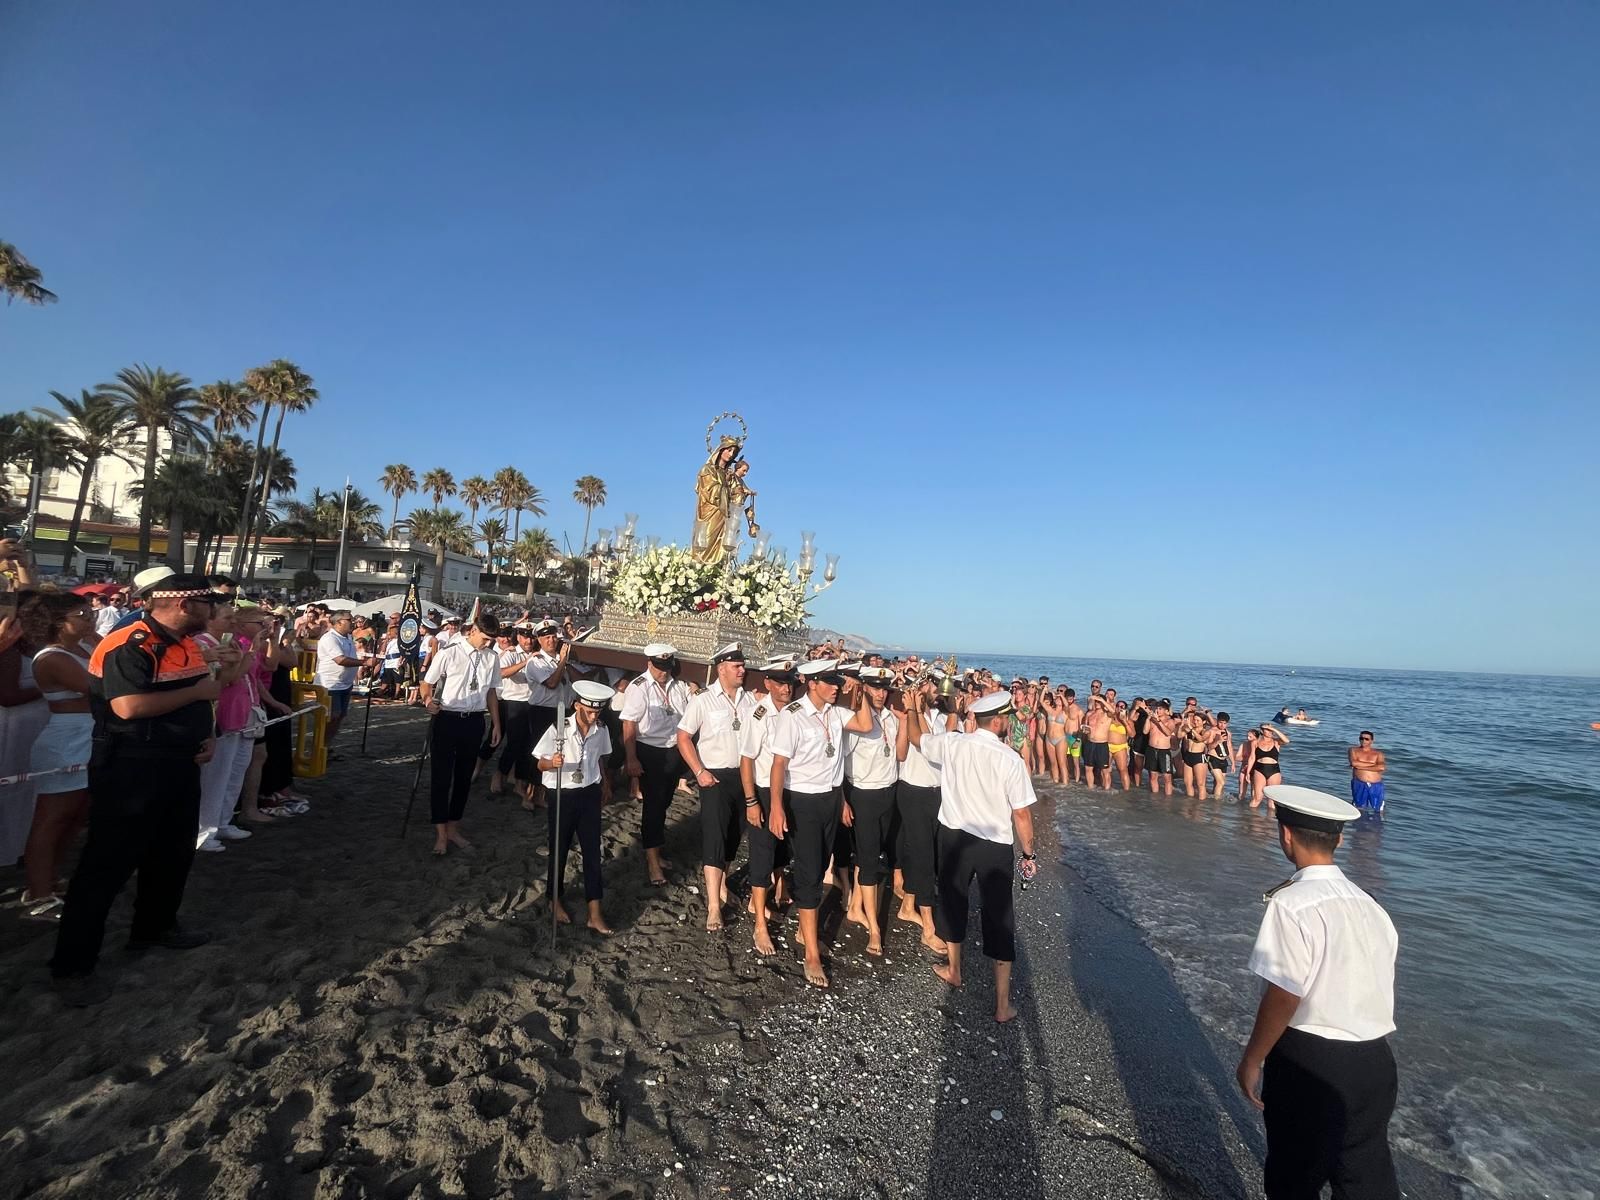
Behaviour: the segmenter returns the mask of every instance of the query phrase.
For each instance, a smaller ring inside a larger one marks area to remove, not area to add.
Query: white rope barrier
[[[86,762],[37,772],[27,772],[6,776],[0,776],[0,787],[14,785],[56,775],[86,772],[88,768]],[[324,710],[324,706],[318,703],[302,707],[287,714],[270,719],[266,722],[264,727],[295,719],[315,711]]]

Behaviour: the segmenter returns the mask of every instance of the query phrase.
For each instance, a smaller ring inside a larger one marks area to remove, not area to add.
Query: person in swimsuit
[[[1218,712],[1207,732],[1207,745],[1205,765],[1215,783],[1215,798],[1221,799],[1224,794],[1227,772],[1234,753],[1228,728],[1230,718],[1228,712]],[[1203,789],[1202,796],[1207,794]]]
[[[1066,688],[1064,692],[1065,702],[1066,760],[1073,783],[1083,783],[1084,773],[1082,754],[1082,728],[1084,716],[1083,709],[1078,705],[1074,688]]]
[[[1147,746],[1147,735],[1148,709],[1144,697],[1135,697],[1132,702],[1129,719],[1130,731],[1129,743],[1130,747],[1130,777],[1134,787],[1140,786],[1144,771]]]
[[[1086,719],[1087,741],[1085,752],[1085,764],[1088,774],[1087,782],[1090,787],[1098,786],[1103,790],[1110,791],[1111,761],[1109,749],[1110,727],[1113,711],[1102,695],[1091,695]]]
[[[1364,812],[1381,813],[1384,806],[1384,776],[1386,769],[1385,754],[1374,747],[1374,733],[1364,730],[1359,735],[1358,745],[1349,749],[1348,760],[1352,770],[1351,790],[1353,803]]]
[[[1058,694],[1045,690],[1039,698],[1044,725],[1044,754],[1048,770],[1053,782],[1063,785],[1066,781],[1066,763],[1065,702]]]
[[[1122,790],[1127,791],[1131,789],[1129,769],[1129,721],[1126,702],[1118,701],[1115,706],[1115,714],[1109,726],[1108,750],[1121,781]]]
[[[1181,743],[1181,754],[1184,795],[1191,797],[1203,797],[1206,791],[1207,775],[1205,756],[1208,747],[1205,718],[1197,711],[1188,711],[1180,721]]]
[[[1252,777],[1254,794],[1250,804],[1252,808],[1260,806],[1267,787],[1282,782],[1280,758],[1281,747],[1289,744],[1289,737],[1270,723],[1263,727],[1255,749],[1252,767]]]
[[[1009,743],[1023,758],[1025,766],[1031,776],[1034,771],[1034,766],[1032,750],[1032,728],[1033,710],[1027,706],[1025,688],[1020,684],[1014,684],[1011,689],[1013,710],[1010,716]]]
[[[1177,723],[1171,712],[1170,701],[1160,700],[1150,710],[1146,730],[1147,745],[1146,760],[1150,776],[1150,790],[1153,795],[1163,792],[1170,797],[1172,793],[1172,739],[1177,731]]]

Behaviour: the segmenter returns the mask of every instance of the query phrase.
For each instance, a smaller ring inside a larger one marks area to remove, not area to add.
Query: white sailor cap
[[[1334,795],[1297,785],[1279,784],[1268,786],[1265,790],[1268,798],[1274,805],[1277,818],[1280,823],[1292,827],[1328,833],[1341,833],[1345,823],[1356,820],[1360,817],[1360,811],[1352,804]]]
[[[534,636],[541,636],[558,633],[560,628],[558,624],[554,619],[547,617],[537,623],[533,629]]]
[[[737,641],[726,645],[716,650],[711,660],[713,665],[725,662],[745,662],[745,656],[741,646]]]
[[[971,702],[968,707],[969,712],[978,717],[992,717],[998,715],[1008,715],[1012,710],[1011,698],[1008,692],[1002,691],[983,696]]]
[[[799,666],[798,673],[806,681],[839,684],[843,681],[838,669],[838,662],[834,659],[819,659],[805,662]]]
[[[644,653],[648,659],[668,659],[675,658],[678,653],[677,648],[669,643],[661,642],[651,642],[644,647]]]
[[[612,688],[592,680],[579,680],[571,684],[577,699],[577,703],[593,709],[605,708],[615,693]]]
[[[860,671],[860,677],[863,685],[888,688],[892,684],[894,673],[889,667],[863,667]]]
[[[771,659],[761,667],[761,671],[767,680],[793,684],[799,681],[795,668],[795,661],[793,656],[784,656]]]

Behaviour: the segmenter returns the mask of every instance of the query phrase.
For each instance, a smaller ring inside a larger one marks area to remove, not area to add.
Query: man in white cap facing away
[[[1012,888],[1014,839],[1023,850],[1020,871],[1025,882],[1036,874],[1031,806],[1037,801],[1024,759],[1005,742],[1013,707],[1010,693],[998,692],[975,699],[967,708],[977,727],[972,733],[929,732],[916,712],[910,714],[909,741],[917,746],[930,764],[940,768],[940,806],[938,816],[936,929],[947,946],[947,962],[934,970],[952,988],[962,985],[962,948],[967,930],[970,890],[975,879],[981,898],[982,950],[993,962],[996,993],[996,1021],[1004,1023],[1016,1017],[1009,986],[1015,954],[1015,926]],[[914,697],[914,706],[920,708],[925,701]]]
[[[727,871],[737,853],[744,821],[739,745],[742,731],[752,720],[757,701],[743,686],[746,659],[738,642],[718,648],[711,659],[717,675],[711,685],[691,698],[677,729],[678,752],[701,790],[702,862],[707,910],[706,929],[712,932],[722,929],[722,909],[729,901],[726,880]]]
[[[605,936],[613,932],[604,920],[601,836],[601,808],[611,799],[611,784],[605,761],[612,748],[610,735],[599,716],[614,695],[611,687],[584,679],[573,685],[576,701],[571,718],[564,727],[552,725],[542,735],[534,751],[551,802],[547,810],[550,852],[547,890],[558,924],[571,922],[562,900],[566,861],[575,834],[583,859],[584,890],[588,913],[587,927]],[[559,822],[554,798],[560,783]]]
[[[1266,982],[1254,1025],[1236,1072],[1239,1087],[1264,1116],[1267,1139],[1263,1189],[1269,1200],[1314,1200],[1331,1181],[1335,1196],[1352,1200],[1398,1200],[1400,1194],[1386,1134],[1397,1096],[1397,1071],[1386,1036],[1393,1031],[1393,980],[1398,941],[1392,922],[1376,901],[1346,878],[1333,860],[1345,824],[1361,815],[1352,804],[1313,789],[1281,784],[1265,788],[1279,821],[1279,847],[1297,869],[1292,877],[1263,896],[1268,906],[1248,966]]]
[[[794,891],[804,949],[806,982],[823,989],[830,984],[821,960],[818,910],[823,898],[823,876],[831,861],[839,823],[849,826],[854,815],[843,797],[845,731],[865,732],[871,729],[871,715],[858,712],[847,721],[843,710],[835,705],[843,679],[833,659],[820,659],[801,664],[799,674],[806,686],[806,695],[774,715],[768,736],[772,756],[769,829],[775,838],[789,837],[792,850]]]
[[[626,773],[640,780],[642,797],[642,836],[650,883],[660,887],[667,883],[661,849],[665,841],[666,814],[683,767],[677,744],[678,724],[692,697],[687,685],[672,676],[678,650],[668,643],[651,643],[646,646],[647,670],[628,685],[621,714]]]

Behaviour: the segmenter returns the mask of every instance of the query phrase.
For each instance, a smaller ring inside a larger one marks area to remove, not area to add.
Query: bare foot
[[[807,959],[805,966],[805,977],[808,984],[814,987],[825,989],[829,987],[829,979],[820,962],[813,963]]]
[[[717,932],[723,930],[723,924],[720,913],[708,914],[705,927],[707,932]]]
[[[603,918],[599,918],[591,917],[587,923],[587,927],[594,932],[603,936],[611,936],[614,932],[605,922]]]
[[[432,850],[432,855],[441,857],[446,855],[448,847],[448,843],[444,840],[437,840]]]
[[[963,985],[960,975],[947,962],[933,967],[934,973],[943,981],[952,988],[959,988]]]
[[[1016,1010],[1012,1004],[1007,1000],[1000,1003],[997,1007],[995,1019],[997,1023],[1004,1024],[1014,1019],[1017,1014]]]
[[[746,910],[747,914],[755,915],[756,910],[753,898],[752,896],[747,902]]]
[[[921,917],[914,905],[909,908],[903,906],[896,914],[897,919],[921,926]]]
[[[570,924],[571,920],[570,916],[561,903],[557,902],[554,906],[554,913],[556,924]]]
[[[869,939],[866,949],[866,954],[876,957],[881,957],[883,954],[881,935],[877,934],[873,934]]]
[[[847,913],[847,920],[866,928],[868,927],[868,922],[863,908],[852,908]]]
[[[763,957],[775,955],[776,951],[767,928],[756,929],[754,936],[754,946],[757,953]]]
[[[458,832],[453,832],[448,835],[448,841],[453,844],[462,848],[471,848],[471,843],[465,837]]]
[[[948,946],[946,942],[935,934],[925,932],[921,939],[922,944],[930,950],[945,956],[948,952]]]

